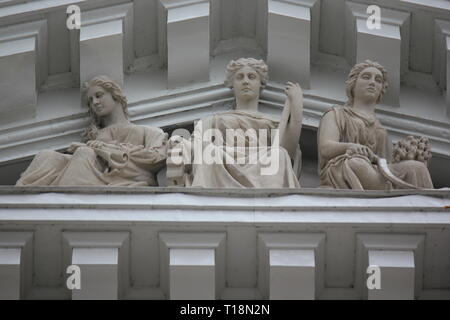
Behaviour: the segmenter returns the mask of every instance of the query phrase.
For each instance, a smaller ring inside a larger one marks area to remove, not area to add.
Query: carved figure
[[[167,134],[160,129],[132,124],[128,119],[127,100],[118,84],[105,76],[97,76],[85,84],[83,89],[89,108],[91,123],[82,134],[84,143],[72,143],[65,154],[49,150],[43,151],[37,154],[30,165],[17,182],[16,186],[74,186],[97,185],[122,186],[157,186],[155,174],[165,165],[167,142]]]
[[[300,85],[288,82],[285,89],[287,97],[283,112],[280,121],[258,111],[260,93],[268,79],[268,68],[264,61],[251,58],[242,58],[228,63],[225,84],[233,90],[235,98],[233,110],[203,118],[196,125],[190,141],[174,135],[169,141],[169,156],[167,162],[167,176],[169,185],[179,185],[209,188],[280,188],[284,187],[295,188],[300,187],[297,177],[292,169],[292,161],[299,153],[299,140],[302,123],[303,95]],[[179,156],[178,161],[174,161],[174,156]]]
[[[405,141],[399,142],[394,153],[394,162],[388,165],[385,159],[391,159],[391,153],[392,147],[389,142],[387,132],[382,126],[375,115],[375,105],[380,101],[388,86],[387,79],[387,73],[384,67],[375,62],[367,60],[365,62],[357,64],[352,68],[347,81],[347,90],[348,102],[343,106],[334,106],[323,115],[320,123],[318,137],[320,177],[322,187],[363,190],[372,189],[413,188],[434,188],[425,162],[431,157],[427,141],[424,137],[418,140],[409,137],[408,144],[417,144],[423,152],[416,155],[416,151],[408,155],[409,147],[404,150]]]

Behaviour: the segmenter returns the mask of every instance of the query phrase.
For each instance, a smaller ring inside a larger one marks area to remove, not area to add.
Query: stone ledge
[[[4,186],[0,186],[0,196],[9,195],[29,195],[45,193],[63,194],[94,195],[108,195],[113,194],[122,195],[163,194],[172,194],[177,193],[208,196],[237,196],[241,198],[270,197],[288,195],[303,195],[326,196],[339,198],[343,197],[362,198],[387,198],[412,195],[418,195],[442,198],[443,199],[450,198],[450,188],[413,190],[368,190],[364,191],[354,190],[316,188],[282,189],[270,189],[266,188],[256,189],[238,189],[232,188],[222,189],[218,188],[214,189],[192,188],[164,187],[109,187],[105,186],[61,187],[26,187]]]
[[[152,188],[58,188],[0,187],[0,221],[6,222],[19,221],[37,222],[52,221],[66,222],[71,221],[83,222],[122,223],[144,222],[149,223],[200,223],[226,225],[264,225],[317,224],[412,225],[421,225],[429,227],[435,225],[450,225],[450,190],[397,190],[386,192],[358,192],[342,190],[305,189],[293,190],[275,190],[271,189],[253,190],[223,190]]]

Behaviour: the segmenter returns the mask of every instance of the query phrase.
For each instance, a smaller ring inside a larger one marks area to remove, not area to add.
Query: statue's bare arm
[[[288,82],[285,91],[287,97],[279,125],[280,141],[280,145],[286,149],[292,160],[295,159],[301,133],[303,114],[303,93],[300,84]]]

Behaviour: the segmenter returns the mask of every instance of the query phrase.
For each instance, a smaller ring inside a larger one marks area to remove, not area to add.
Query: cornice
[[[328,224],[333,223],[347,223],[368,225],[377,224],[432,225],[450,224],[450,216],[447,208],[449,204],[449,190],[404,190],[396,193],[388,192],[378,192],[375,197],[373,192],[350,192],[346,190],[292,189],[287,191],[266,189],[252,190],[233,189],[229,190],[205,189],[196,188],[183,190],[168,188],[97,188],[41,188],[41,193],[34,193],[38,188],[19,188],[15,187],[3,192],[0,187],[0,224],[4,221],[42,221],[83,221],[117,223],[138,221],[153,222],[196,222],[220,224],[233,222],[252,225],[306,223]],[[176,205],[173,201],[175,195],[177,199]],[[184,214],[180,218],[180,210]]]

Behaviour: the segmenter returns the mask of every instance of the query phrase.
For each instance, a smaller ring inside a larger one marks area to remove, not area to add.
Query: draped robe
[[[199,121],[195,127],[192,140],[193,148],[202,151],[198,152],[193,151],[193,159],[192,172],[186,184],[188,186],[208,188],[299,188],[300,185],[292,167],[291,159],[286,149],[278,145],[271,145],[278,128],[278,122],[259,112],[251,113],[235,110],[210,116]],[[227,139],[227,132],[236,135],[235,140]],[[205,138],[209,129],[214,139]],[[209,154],[216,162],[206,159]],[[221,135],[223,142],[216,137]]]
[[[328,110],[324,115],[329,112],[333,113],[339,133],[339,142],[360,144],[369,147],[379,158],[391,159],[391,150],[387,132],[382,126],[376,117],[359,112],[348,106],[335,106]],[[319,151],[319,161],[321,186],[340,189],[350,189],[363,190],[363,184],[358,175],[354,172],[349,164],[349,160],[356,157],[365,161],[368,166],[372,166],[375,170],[379,170],[376,164],[374,164],[366,157],[362,155],[356,155],[342,154],[330,159],[325,159],[321,157]],[[423,163],[416,161],[409,160],[388,165],[392,173],[404,181],[421,188],[434,188],[427,168]],[[378,189],[389,189],[393,187],[387,180],[384,185],[380,185]],[[319,126],[319,135],[318,139],[320,142],[320,132],[321,128]]]
[[[162,129],[136,125],[130,123],[110,126],[99,130],[97,140],[114,145],[113,149],[100,150],[107,155],[102,157],[94,149],[85,145],[78,147],[73,154],[64,154],[50,150],[44,150],[35,157],[30,165],[17,182],[16,186],[71,186],[90,185],[127,186],[157,186],[156,173],[165,166],[167,135]],[[124,159],[118,159],[122,162],[114,161],[114,156],[117,152],[124,155]],[[110,162],[104,160],[108,155],[113,158]]]

